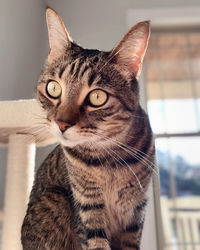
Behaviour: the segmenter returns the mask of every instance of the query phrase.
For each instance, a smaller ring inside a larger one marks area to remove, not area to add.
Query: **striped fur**
[[[148,117],[139,105],[138,83],[137,79],[142,61],[147,45],[149,33],[149,25],[145,22],[136,25],[126,34],[115,49],[110,52],[104,52],[97,50],[83,49],[72,41],[63,25],[62,20],[54,11],[47,9],[47,18],[51,50],[37,87],[37,97],[47,115],[46,123],[51,132],[57,137],[61,144],[49,155],[37,172],[35,179],[22,229],[22,242],[24,250],[40,249],[71,250],[122,250],[140,249],[140,243],[144,219],[144,212],[147,201],[146,192],[153,171],[154,149],[154,143]],[[107,92],[107,101],[103,106],[95,107],[89,104],[89,95],[95,88]],[[51,81],[57,81],[62,89],[62,95],[58,98],[52,98],[47,94],[46,86]],[[71,126],[65,131],[60,131],[56,120],[67,122]]]

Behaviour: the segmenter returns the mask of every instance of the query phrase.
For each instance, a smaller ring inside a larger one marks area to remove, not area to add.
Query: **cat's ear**
[[[69,35],[61,18],[55,11],[49,8],[46,11],[46,17],[48,30],[49,40],[50,50],[49,55],[50,59],[52,57],[57,57],[63,53],[67,48],[70,48],[72,40]]]
[[[141,22],[132,27],[124,36],[117,46],[112,50],[110,56],[115,59],[116,63],[123,67],[125,70],[129,70],[136,76],[134,77],[138,77],[140,73],[143,59],[145,54],[148,43],[150,32],[150,22],[148,21],[144,21],[146,22]]]

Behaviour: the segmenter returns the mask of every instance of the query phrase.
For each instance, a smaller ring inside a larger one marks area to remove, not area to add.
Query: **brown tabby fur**
[[[59,250],[87,249],[92,250],[122,250],[139,249],[144,219],[144,211],[146,204],[146,193],[153,169],[154,144],[151,130],[147,116],[139,104],[137,79],[148,42],[149,32],[149,22],[143,22],[136,25],[127,33],[115,49],[110,52],[84,49],[72,42],[59,16],[53,10],[47,9],[47,17],[50,45],[50,53],[46,64],[39,80],[37,91],[37,97],[47,114],[47,124],[51,131],[60,141],[61,145],[56,147],[39,169],[36,175],[22,229],[22,242],[24,250],[44,249]],[[108,100],[102,107],[93,107],[88,102],[88,93],[95,89],[100,89],[110,94]],[[46,87],[49,81],[57,81],[63,90],[60,98],[54,99],[47,94]],[[64,133],[60,131],[57,124],[58,119],[71,125]]]

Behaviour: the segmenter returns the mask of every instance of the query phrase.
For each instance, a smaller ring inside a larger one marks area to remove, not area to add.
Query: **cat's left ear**
[[[114,58],[117,64],[119,64],[123,69],[131,71],[134,75],[135,77],[139,77],[142,65],[142,63],[147,47],[150,34],[150,22],[148,21],[144,21],[146,22],[141,22],[132,27],[125,35],[116,47],[111,51],[110,58]]]
[[[71,47],[72,40],[69,35],[61,18],[55,11],[50,8],[49,7],[46,11],[46,17],[48,30],[49,40],[50,50],[49,57],[51,58],[53,57],[54,58],[59,56],[63,54],[63,52],[67,49]]]

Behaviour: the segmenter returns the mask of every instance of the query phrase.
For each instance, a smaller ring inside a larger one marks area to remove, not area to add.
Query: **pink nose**
[[[68,128],[72,126],[73,125],[68,122],[63,120],[57,119],[56,122],[59,127],[59,128],[62,133],[66,131]]]

